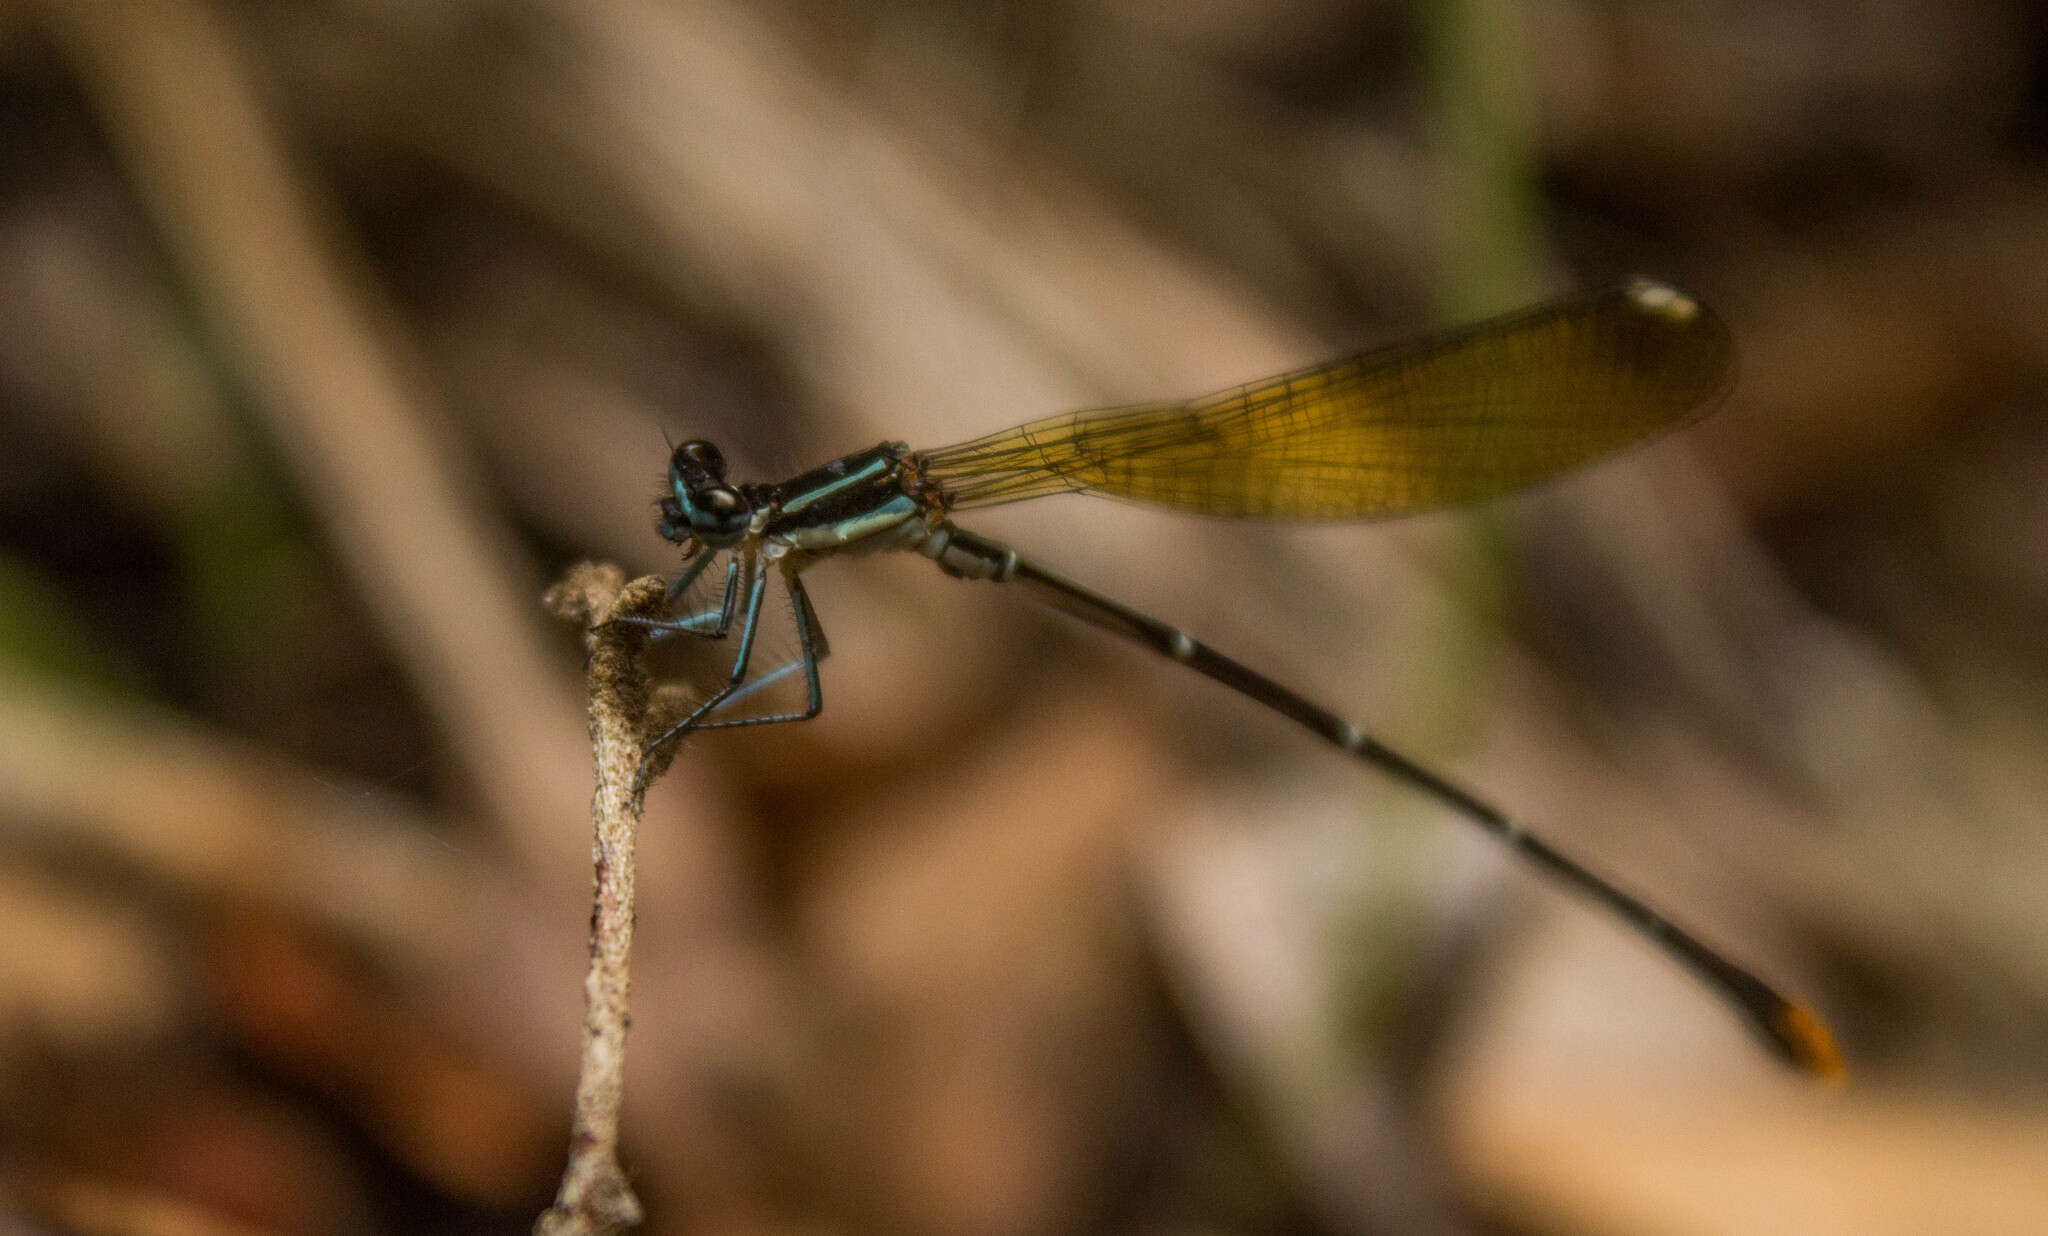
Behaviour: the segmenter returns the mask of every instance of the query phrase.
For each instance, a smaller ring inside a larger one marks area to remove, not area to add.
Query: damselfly
[[[1193,400],[1074,412],[932,451],[886,442],[777,484],[730,484],[719,449],[699,439],[673,449],[658,531],[686,549],[686,566],[670,588],[671,608],[724,556],[718,600],[697,612],[633,620],[661,632],[738,639],[726,680],[648,748],[651,752],[693,730],[805,720],[820,712],[826,638],[800,576],[825,558],[894,549],[915,550],[955,577],[1020,584],[1054,606],[1215,680],[1441,802],[1604,906],[1662,948],[1739,1011],[1783,1059],[1820,1076],[1842,1070],[1828,1030],[1810,1011],[1463,788],[1384,745],[1360,728],[1169,625],[1098,594],[952,522],[953,512],[1058,493],[1087,491],[1216,516],[1283,521],[1363,520],[1479,501],[1524,487],[1704,414],[1730,386],[1734,351],[1724,324],[1698,301],[1664,284],[1639,280],[1407,344],[1392,346]],[[798,644],[787,661],[755,674],[754,655],[770,580],[787,590]],[[804,704],[745,716],[740,701],[800,673]]]

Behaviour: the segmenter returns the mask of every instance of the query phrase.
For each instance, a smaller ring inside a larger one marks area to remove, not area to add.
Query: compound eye
[[[744,528],[750,514],[746,503],[736,490],[727,486],[711,486],[692,494],[693,517],[692,523],[700,532],[731,533]]]
[[[721,480],[726,476],[726,461],[721,451],[713,444],[704,440],[692,440],[683,443],[675,449],[671,463],[672,469],[682,471],[686,465],[691,469]]]

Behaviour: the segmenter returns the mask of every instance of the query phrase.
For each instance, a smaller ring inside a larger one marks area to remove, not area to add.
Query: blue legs
[[[727,683],[647,745],[642,765],[644,779],[646,762],[665,745],[696,729],[727,728],[806,720],[815,717],[823,707],[818,662],[830,651],[815,611],[798,576],[783,576],[793,607],[800,649],[794,658],[750,680],[748,676],[771,570],[749,557],[743,565],[737,554],[729,567],[720,605],[678,618],[619,618],[651,629],[657,639],[680,633],[722,640],[739,618],[739,642]],[[718,719],[716,715],[761,690],[787,679],[800,671],[807,683],[806,705],[800,710],[753,717]],[[670,589],[671,598],[680,597],[707,568],[715,552],[707,551],[692,560]],[[743,614],[739,612],[739,595],[744,589],[746,597]]]
[[[620,616],[610,620],[648,628],[656,641],[679,633],[694,634],[716,639],[726,637],[734,618],[740,583],[741,561],[736,554],[728,566],[720,605],[679,618],[653,618],[638,616]],[[669,604],[680,599],[706,570],[717,555],[717,551],[706,549],[691,560],[682,573],[668,587]]]

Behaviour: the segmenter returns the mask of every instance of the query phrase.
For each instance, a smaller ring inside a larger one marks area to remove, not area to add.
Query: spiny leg
[[[736,554],[729,563],[719,605],[681,617],[656,618],[636,615],[621,615],[608,621],[639,626],[650,630],[652,639],[659,640],[678,634],[690,634],[712,639],[723,639],[728,633],[734,617],[741,578],[741,560]],[[668,586],[668,600],[672,604],[691,587],[715,558],[718,550],[707,549],[689,562],[683,573]],[[708,629],[702,624],[715,616],[716,623]]]
[[[686,716],[646,745],[637,779],[644,788],[648,763],[663,746],[695,728],[704,717],[734,695],[746,678],[755,639],[758,631],[768,572],[758,569],[750,559],[744,572],[751,580],[744,616],[741,621],[739,645],[726,684],[701,703]],[[728,571],[729,584],[736,576],[733,570]]]
[[[686,564],[685,570],[669,584],[666,591],[668,603],[672,605],[682,597],[714,560],[718,551],[710,547],[706,547]]]
[[[794,611],[800,645],[798,656],[749,681],[742,682],[746,668],[743,659],[751,654],[749,630],[758,622],[764,574],[750,599],[747,628],[743,628],[741,655],[726,685],[648,745],[642,768],[643,779],[647,759],[669,742],[676,741],[693,729],[729,728],[809,720],[821,713],[823,704],[819,662],[829,654],[829,645],[806,590],[795,576],[785,576]],[[805,676],[808,690],[804,709],[762,716],[719,721],[706,719],[721,710],[730,708],[747,697],[784,680],[800,670]]]
[[[785,580],[793,605],[799,640],[799,653],[795,658],[726,694],[716,707],[727,708],[744,698],[785,679],[800,669],[807,678],[807,700],[804,709],[762,716],[719,721],[701,719],[695,727],[702,729],[728,728],[810,720],[822,711],[822,692],[819,663],[830,651],[814,608],[799,578],[788,574]],[[701,708],[695,716],[708,712]]]

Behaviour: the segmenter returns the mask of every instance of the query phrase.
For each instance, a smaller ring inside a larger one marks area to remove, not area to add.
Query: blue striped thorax
[[[762,541],[820,554],[860,544],[865,548],[892,547],[922,539],[924,506],[906,490],[905,445],[888,442],[832,461],[780,483],[727,484],[724,455],[710,442],[695,439],[677,446],[670,459],[669,494],[662,499],[659,532],[677,544],[693,540],[706,548],[732,548],[757,532]]]

